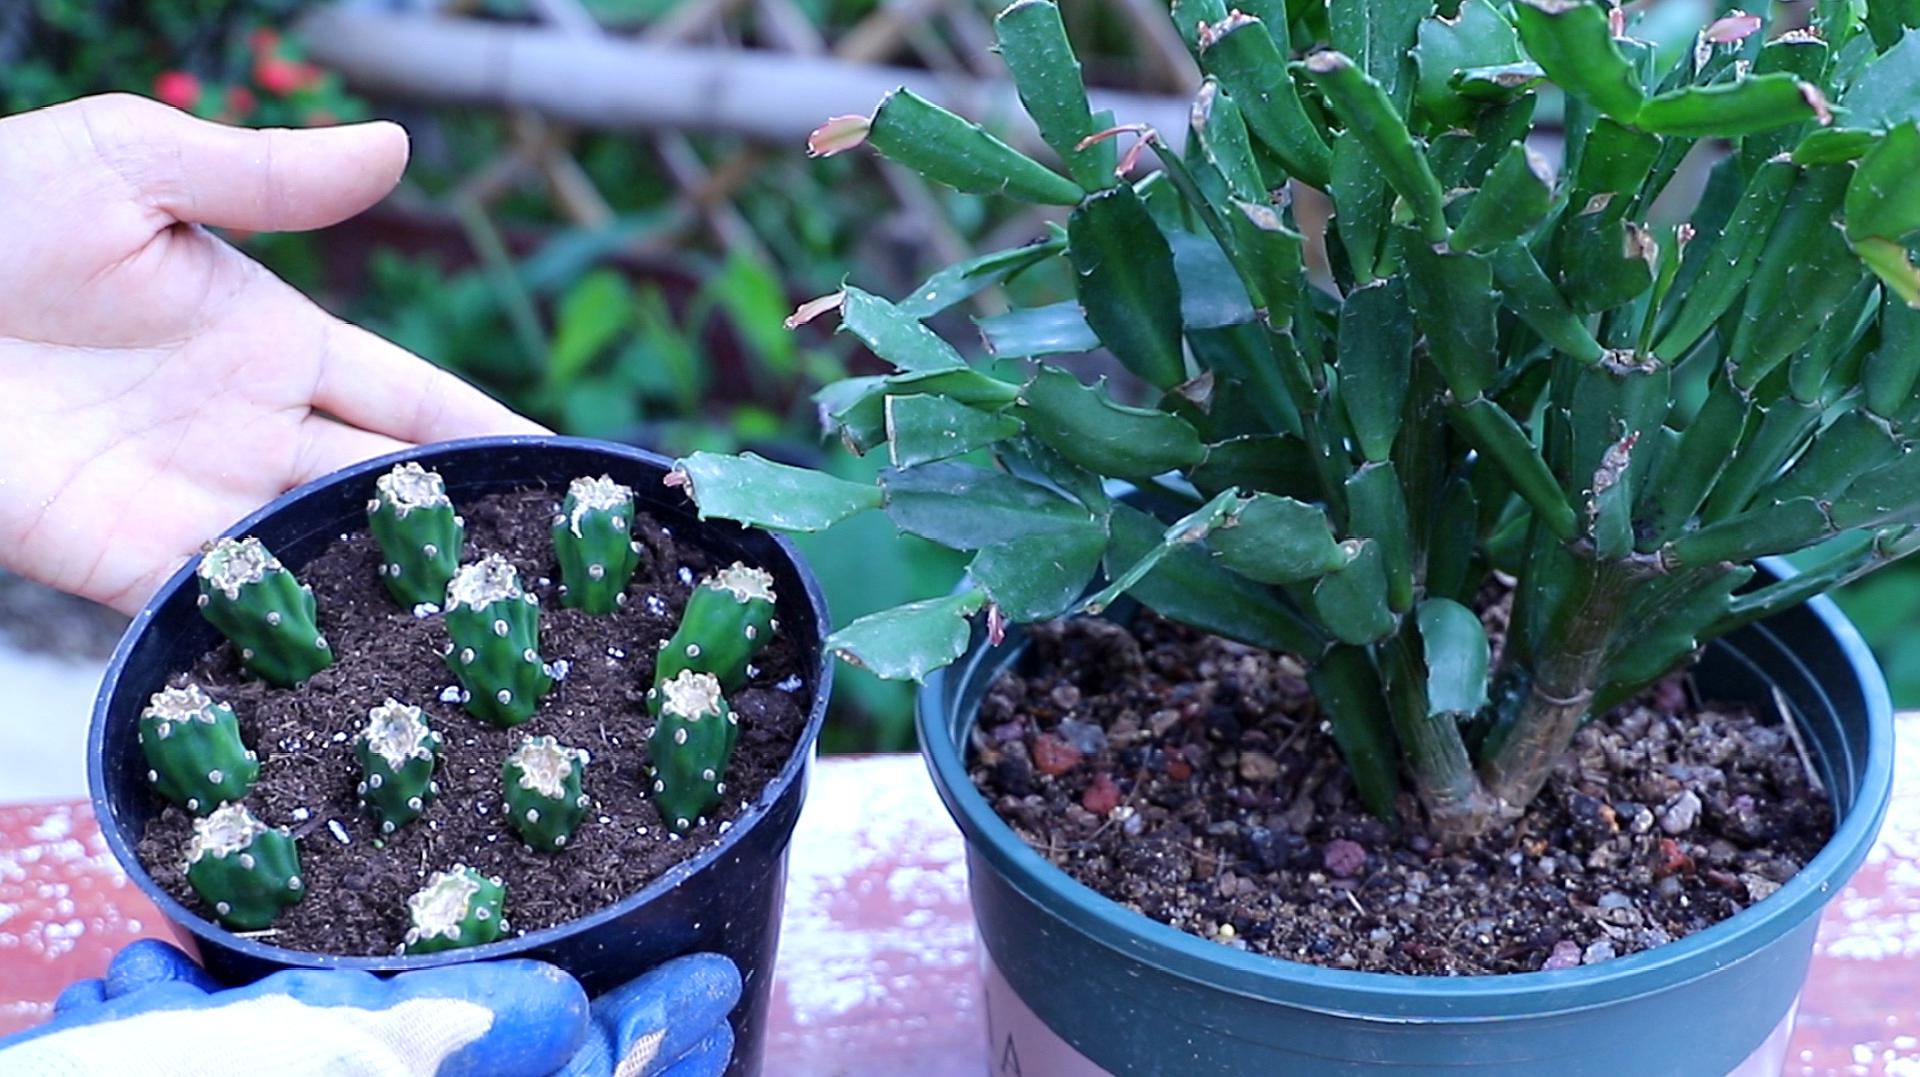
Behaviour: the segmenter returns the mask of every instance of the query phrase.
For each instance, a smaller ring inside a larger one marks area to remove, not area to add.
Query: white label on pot
[[[990,1077],[1114,1077],[1079,1052],[1045,1024],[1005,980],[983,946],[980,951],[984,989]],[[1798,999],[1763,1043],[1726,1077],[1778,1077],[1782,1074],[1798,1004]]]

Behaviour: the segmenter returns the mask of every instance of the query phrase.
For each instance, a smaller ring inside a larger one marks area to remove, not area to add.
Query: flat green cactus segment
[[[506,886],[499,876],[488,877],[464,865],[456,865],[452,870],[433,873],[422,888],[407,899],[410,924],[401,949],[405,954],[425,954],[485,944],[499,939],[509,927],[504,912]]]
[[[589,757],[585,751],[561,745],[553,736],[529,737],[503,762],[502,781],[507,818],[526,844],[540,851],[557,852],[565,847],[592,802],[583,790],[583,773]]]
[[[242,661],[251,671],[278,687],[292,687],[331,665],[332,651],[316,624],[316,604],[310,589],[303,587],[255,537],[221,540],[204,554],[196,571],[200,595],[198,602],[202,615],[239,649]]]
[[[654,681],[656,688],[687,670],[713,674],[726,692],[735,690],[746,680],[748,661],[766,645],[778,629],[773,578],[767,571],[736,562],[703,580],[690,597],[678,628],[659,655]]]
[[[259,766],[255,753],[244,745],[236,716],[228,705],[214,700],[195,684],[155,692],[139,720],[138,739],[148,763],[148,779],[163,797],[197,815],[207,816],[226,804],[243,799],[258,778]]]
[[[187,856],[186,875],[193,890],[212,907],[223,925],[239,930],[260,930],[268,927],[281,911],[299,902],[306,895],[295,839],[285,829],[267,827],[242,804],[232,803],[195,822]]]
[[[465,535],[464,520],[458,515],[446,493],[442,476],[413,462],[401,464],[376,480],[376,496],[367,503],[370,530],[382,552],[381,579],[393,598],[405,608],[442,603],[447,585],[459,567]]]
[[[367,724],[354,740],[355,753],[363,772],[357,791],[362,803],[377,818],[383,833],[389,834],[418,818],[439,794],[438,783],[433,779],[443,736],[430,728],[420,709],[389,698],[381,706],[370,709]]]
[[[514,566],[495,554],[460,569],[446,590],[444,623],[451,642],[446,661],[467,692],[466,709],[474,715],[501,727],[512,727],[531,718],[538,704],[554,683],[539,654],[539,612],[536,599],[521,589]]]
[[[659,720],[649,738],[654,777],[652,792],[663,821],[675,832],[687,831],[718,803],[725,792],[726,767],[737,735],[737,719],[723,695],[720,681],[711,674],[687,669],[653,690]]]
[[[625,590],[640,562],[640,549],[632,534],[636,508],[632,490],[605,476],[574,479],[552,527],[554,548],[561,568],[561,598],[563,605],[594,614],[610,614],[626,601]]]

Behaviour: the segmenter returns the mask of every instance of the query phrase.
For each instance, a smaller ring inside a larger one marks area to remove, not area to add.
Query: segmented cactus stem
[[[464,865],[456,865],[452,870],[433,873],[422,888],[407,900],[410,922],[401,949],[406,954],[424,954],[485,944],[500,938],[509,928],[504,912],[506,892],[504,881],[498,876],[488,877]]]
[[[687,669],[649,693],[657,702],[658,720],[648,740],[655,775],[651,790],[663,821],[677,833],[688,830],[719,802],[726,789],[725,778],[731,750],[737,735],[737,719],[723,695],[719,679],[710,674]]]
[[[243,804],[233,802],[196,821],[186,860],[186,876],[194,891],[212,907],[223,924],[241,931],[267,928],[281,911],[299,902],[305,894],[296,842],[288,831],[263,825]]]
[[[370,710],[366,727],[355,737],[355,750],[364,774],[357,788],[362,803],[376,816],[383,834],[389,834],[418,818],[439,794],[439,784],[433,779],[443,736],[430,728],[419,708],[388,698],[383,705]]]
[[[522,590],[514,567],[496,554],[462,568],[447,586],[444,621],[451,642],[445,658],[467,693],[466,708],[476,716],[505,728],[520,724],[532,716],[541,698],[553,687],[553,679],[539,653],[539,612],[535,596]]]
[[[591,803],[582,787],[583,773],[589,757],[584,750],[562,746],[553,736],[529,737],[503,763],[502,781],[507,819],[528,846],[550,852],[563,850]]]
[[[376,480],[376,496],[366,504],[370,530],[382,552],[381,579],[391,595],[405,607],[437,606],[444,600],[446,588],[459,566],[465,534],[464,521],[456,512],[447,494],[442,476],[412,461],[398,465]]]
[[[732,692],[746,682],[750,660],[769,643],[780,624],[774,615],[777,602],[772,574],[737,561],[702,580],[690,596],[675,634],[663,645],[655,667],[655,692],[649,694],[657,717],[661,695],[657,689],[686,670],[710,673],[718,679],[724,692]],[[736,727],[729,726],[728,752],[733,746],[731,734]]]
[[[282,688],[298,684],[330,665],[333,656],[328,643],[317,627],[315,602],[311,589],[300,584],[256,537],[221,540],[205,553],[197,569],[200,612],[239,649],[242,662],[260,677]]]
[[[626,602],[625,590],[639,563],[641,547],[632,537],[635,504],[632,490],[607,476],[574,479],[552,527],[553,542],[561,570],[560,594],[563,605],[596,614],[610,614]]]
[[[139,720],[138,740],[149,765],[148,778],[162,796],[197,815],[206,816],[227,803],[243,799],[260,773],[256,754],[244,745],[236,716],[228,705],[214,700],[195,684],[166,688],[154,694]]]

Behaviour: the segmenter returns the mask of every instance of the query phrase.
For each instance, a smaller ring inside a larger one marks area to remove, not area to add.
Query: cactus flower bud
[[[748,663],[771,639],[779,624],[774,616],[776,600],[771,573],[737,562],[703,579],[688,600],[678,629],[659,654],[650,702],[657,716],[662,699],[659,688],[687,669],[715,675],[724,691],[733,691],[745,682]],[[728,752],[732,751],[734,726],[729,724]]]
[[[499,938],[509,927],[504,915],[505,885],[499,876],[487,877],[464,865],[457,865],[450,871],[435,872],[421,889],[407,899],[410,923],[401,951],[407,954],[424,954],[485,944]]]
[[[325,638],[316,627],[314,595],[294,578],[256,537],[221,540],[203,555],[197,570],[201,614],[239,648],[243,664],[270,683],[284,688],[299,684],[331,664],[333,655]]]
[[[591,803],[581,787],[584,768],[588,760],[586,751],[562,746],[553,736],[529,737],[504,761],[502,777],[507,818],[528,846],[550,852],[563,849]]]
[[[440,475],[413,462],[401,464],[376,480],[376,495],[367,505],[370,530],[382,552],[381,580],[396,600],[409,609],[424,604],[438,605],[445,597],[446,588],[459,566],[465,532],[463,519],[455,513]]]
[[[510,727],[530,719],[540,699],[553,687],[553,680],[538,652],[539,628],[537,599],[522,590],[513,566],[496,554],[461,568],[447,587],[444,622],[452,643],[445,659],[469,695],[465,705],[472,714],[502,727]]]
[[[561,598],[563,605],[595,614],[611,613],[626,601],[625,589],[640,561],[640,547],[632,536],[635,508],[632,489],[606,477],[573,479],[559,515],[553,519],[553,540],[561,571]]]
[[[654,690],[658,698],[658,721],[648,740],[655,775],[651,790],[663,820],[676,832],[684,832],[720,801],[737,721],[722,694],[720,681],[712,674],[686,669]]]
[[[162,796],[197,815],[206,816],[227,803],[242,800],[257,779],[259,766],[256,755],[243,744],[236,716],[228,705],[213,700],[194,684],[178,688],[166,688],[154,694],[140,718],[138,738],[149,765],[148,778]]]
[[[242,803],[231,803],[196,821],[188,849],[186,873],[189,884],[227,926],[241,930],[266,929],[281,910],[299,902],[305,895],[296,842],[288,831],[263,825]]]
[[[377,818],[385,835],[418,818],[439,793],[438,783],[433,779],[442,737],[428,726],[419,707],[409,706],[388,697],[384,704],[369,711],[368,724],[355,738],[355,751],[364,772],[357,789],[362,802]]]

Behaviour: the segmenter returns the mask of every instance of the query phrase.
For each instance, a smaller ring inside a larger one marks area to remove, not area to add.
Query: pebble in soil
[[[644,512],[634,524],[646,552],[623,609],[604,617],[566,609],[558,602],[550,528],[559,493],[535,489],[483,498],[461,507],[469,527],[467,562],[496,551],[515,564],[522,582],[541,596],[541,656],[566,671],[531,720],[511,730],[498,729],[466,713],[442,654],[447,639],[439,617],[398,608],[378,581],[379,550],[364,530],[343,536],[298,573],[316,593],[320,622],[337,660],[299,689],[276,689],[244,675],[230,644],[222,643],[198,660],[191,678],[236,709],[245,741],[260,754],[261,778],[246,803],[267,824],[288,827],[297,834],[308,896],[269,929],[272,943],[297,950],[354,955],[392,954],[407,929],[406,900],[431,873],[462,863],[507,880],[510,919],[516,934],[559,924],[613,903],[714,842],[787,761],[805,725],[814,674],[799,643],[783,632],[757,657],[749,683],[730,698],[742,724],[722,807],[683,838],[670,838],[646,792],[650,719],[645,703],[657,642],[670,637],[695,580],[717,566],[705,551],[679,542]],[[421,818],[386,837],[356,801],[358,770],[350,739],[388,695],[421,708],[445,738],[436,778],[442,792]],[[590,754],[584,785],[594,804],[563,853],[527,849],[502,819],[501,763],[527,736],[548,735]],[[139,845],[140,858],[160,885],[192,908],[208,912],[186,884],[181,858],[192,823],[178,808],[168,807],[152,818]],[[807,623],[797,595],[781,595],[783,624]]]
[[[1022,838],[1084,884],[1159,921],[1227,945],[1329,967],[1426,975],[1494,974],[1589,964],[1644,950],[1709,927],[1772,893],[1822,847],[1834,829],[1830,802],[1816,789],[1778,716],[1699,705],[1678,676],[1584,729],[1529,814],[1462,847],[1444,848],[1413,829],[1392,830],[1360,807],[1295,658],[1236,645],[1143,613],[1131,629],[1091,618],[1036,626],[1027,662],[991,687],[971,741],[973,782]]]

